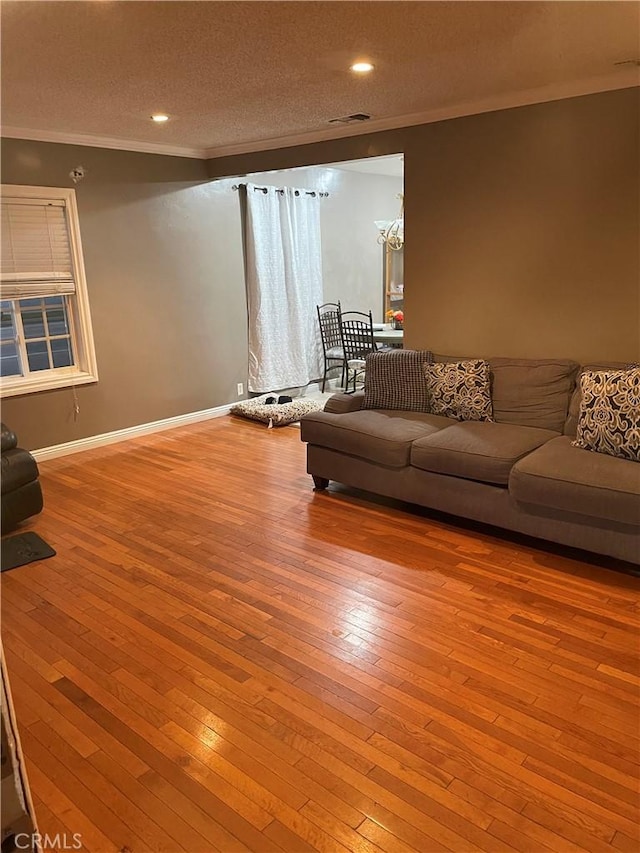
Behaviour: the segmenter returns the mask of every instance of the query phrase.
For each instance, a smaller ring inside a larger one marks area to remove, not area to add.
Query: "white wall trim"
[[[1,133],[2,137],[55,143],[94,147],[135,152],[184,157],[196,159],[206,159],[206,153],[205,149],[178,146],[162,143],[154,143],[111,137],[104,137],[90,134],[72,133],[7,126],[2,126]]]
[[[608,75],[503,94],[438,109],[379,119],[342,127],[331,126],[325,129],[279,137],[266,138],[253,142],[206,148],[194,148],[95,135],[3,126],[1,132],[2,137],[77,145],[199,159],[209,159],[278,149],[425,124],[477,114],[640,86],[640,76],[636,67],[628,67]]]
[[[38,462],[65,456],[146,435],[223,416],[229,412],[232,404],[221,406],[134,426],[65,443],[42,448],[30,452]]]

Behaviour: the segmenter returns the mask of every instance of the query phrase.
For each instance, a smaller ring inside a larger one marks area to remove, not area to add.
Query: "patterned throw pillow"
[[[492,421],[493,417],[490,390],[490,369],[488,363],[481,359],[449,363],[436,363],[424,365],[424,371],[427,382],[429,398],[429,411],[433,414],[441,415],[463,421]]]
[[[572,444],[577,447],[634,461],[640,462],[640,367],[628,370],[602,371],[586,371],[582,374],[580,382],[581,398],[576,437]]]
[[[383,409],[428,412],[427,388],[423,371],[423,365],[431,360],[431,352],[402,349],[372,353],[366,357],[365,388],[362,409]]]

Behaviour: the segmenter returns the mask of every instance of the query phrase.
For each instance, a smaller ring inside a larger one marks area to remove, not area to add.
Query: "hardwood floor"
[[[296,428],[273,429],[224,418],[40,464],[47,509],[28,524],[57,550],[56,557],[2,574],[3,635],[7,661],[41,833],[81,836],[85,851],[179,851],[395,852],[468,851],[637,851],[638,838],[638,622],[639,580],[571,557],[376,502],[341,488],[314,495]]]

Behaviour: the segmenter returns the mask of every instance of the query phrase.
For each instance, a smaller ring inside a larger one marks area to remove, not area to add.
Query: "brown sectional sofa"
[[[459,421],[425,412],[363,408],[364,392],[333,395],[322,412],[310,413],[301,420],[301,439],[307,443],[307,470],[313,477],[317,489],[326,488],[330,480],[492,525],[640,564],[640,463],[572,447],[580,401],[575,382],[582,368],[575,362],[564,360],[525,360],[489,358],[494,422]],[[590,369],[621,368],[627,365],[601,364],[584,366]],[[434,355],[432,361],[456,361],[460,358]]]

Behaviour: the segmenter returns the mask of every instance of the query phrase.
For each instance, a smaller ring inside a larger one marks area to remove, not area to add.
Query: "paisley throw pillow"
[[[577,447],[635,461],[640,463],[640,367],[628,370],[600,371],[584,371],[580,379],[581,401],[579,412],[576,439],[571,443]]]
[[[427,382],[429,399],[429,411],[433,414],[442,415],[462,421],[492,421],[493,417],[490,390],[490,369],[488,363],[482,360],[470,360],[458,362],[424,364],[424,371]]]

